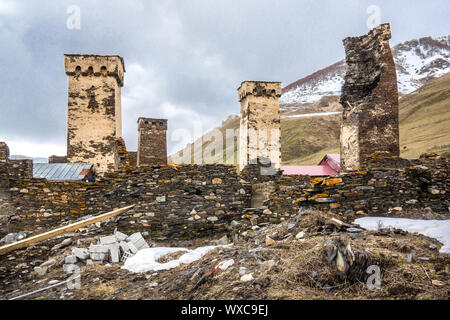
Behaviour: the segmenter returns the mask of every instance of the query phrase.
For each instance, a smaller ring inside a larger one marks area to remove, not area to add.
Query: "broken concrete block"
[[[142,234],[138,232],[136,233],[135,233],[131,235],[126,239],[128,242],[132,242],[135,243],[141,239],[143,239]]]
[[[116,236],[114,235],[112,235],[110,236],[101,237],[100,240],[100,244],[105,245],[112,244],[117,242]]]
[[[64,264],[63,267],[63,271],[67,273],[71,273],[75,271],[81,269],[75,264]]]
[[[116,232],[115,235],[116,241],[118,242],[126,240],[129,237],[125,234],[120,232]]]
[[[146,248],[148,248],[149,247],[145,240],[143,238],[137,241],[138,242],[133,242],[133,243],[139,251],[140,250]]]
[[[90,245],[89,250],[90,253],[108,253],[109,251],[109,247],[106,245]]]
[[[130,250],[134,255],[136,253],[140,250],[131,242],[127,243],[127,244]]]
[[[122,240],[119,244],[119,246],[122,252],[124,253],[129,252],[131,251],[128,245],[129,244],[123,241]]]
[[[109,250],[110,257],[110,261],[113,263],[118,263],[120,259],[120,252],[119,245],[117,244],[112,244],[114,245],[110,245]]]
[[[98,261],[102,261],[106,260],[107,256],[107,253],[92,253],[91,251],[90,256],[90,258],[93,260]],[[109,247],[108,250],[109,252]]]
[[[77,258],[81,260],[85,260],[89,258],[89,250],[84,248],[73,248],[72,250],[72,254],[76,256]]]
[[[68,264],[75,264],[77,261],[77,257],[74,255],[68,255],[70,256],[66,256],[65,259],[65,263]]]

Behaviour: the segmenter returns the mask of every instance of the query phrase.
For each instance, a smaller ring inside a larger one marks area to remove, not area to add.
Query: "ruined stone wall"
[[[12,196],[12,202],[15,206],[24,208],[24,217],[41,219],[44,218],[44,213],[50,217],[61,217],[67,214],[81,214],[85,212],[85,200],[89,190],[93,186],[83,182],[61,182],[49,181],[45,179],[40,179],[29,178],[25,179],[11,179],[10,184]]]
[[[132,161],[130,157],[129,153],[126,148],[124,139],[122,138],[117,138],[113,141],[115,141],[114,149],[114,153],[116,157],[116,161],[118,168],[118,170],[123,170],[123,169],[132,167]]]
[[[375,152],[386,152],[395,157],[399,157],[399,124],[397,79],[395,65],[389,44],[391,33],[389,24],[384,24],[372,30],[366,35],[359,37],[349,37],[344,40],[344,44],[346,53],[347,71],[341,97],[341,103],[344,108],[340,139],[341,143],[341,169],[346,170],[356,170],[362,168],[368,156]]]
[[[120,218],[119,225],[124,229],[148,231],[153,237],[166,238],[189,238],[206,235],[225,230],[229,223],[236,215],[240,216],[243,209],[249,206],[251,186],[239,178],[234,167],[222,165],[188,165],[179,167],[167,166],[158,166],[123,170],[122,172],[105,176],[105,180],[97,182],[103,188],[90,192],[86,207],[88,213],[106,212],[116,208],[132,204],[137,204],[134,209]]]
[[[69,220],[77,220],[88,214],[96,215],[136,203],[135,209],[116,218],[104,227],[105,233],[117,228],[126,232],[145,231],[154,239],[189,239],[211,235],[230,230],[239,225],[263,225],[269,223],[277,223],[290,216],[308,208],[330,211],[342,216],[343,220],[350,221],[362,215],[391,215],[400,217],[405,213],[417,212],[422,219],[425,212],[435,219],[435,213],[448,218],[450,203],[448,195],[449,185],[449,160],[435,155],[424,155],[421,159],[404,163],[403,167],[383,168],[372,167],[362,171],[353,171],[333,177],[315,178],[304,176],[261,175],[258,166],[247,166],[240,176],[233,166],[213,165],[158,166],[137,168],[129,165],[128,154],[122,150],[122,165],[119,171],[107,174],[93,183],[83,182],[51,182],[44,179],[20,178],[9,178],[11,198],[8,203],[18,211],[12,222],[0,222],[0,236],[16,231],[54,228]],[[250,208],[256,204],[259,208]],[[378,164],[383,159],[376,159]]]
[[[130,166],[135,167],[137,166],[137,152],[135,151],[128,151],[128,155],[130,160]]]
[[[167,119],[138,118],[138,141],[137,162],[137,166],[143,166],[162,165],[167,164],[167,140],[166,136],[167,128]]]
[[[67,158],[69,162],[83,162],[92,163],[97,174],[103,174],[117,169],[117,157],[114,153],[115,138],[120,138],[122,134],[121,120],[121,89],[123,85],[124,65],[122,58],[117,56],[69,55],[65,55],[65,69],[68,76],[68,141]]]
[[[118,227],[123,231],[148,231],[151,237],[162,239],[181,238],[193,238],[227,230],[232,219],[241,219],[242,211],[250,205],[251,185],[240,179],[234,167],[222,165],[188,166],[160,166],[137,168],[124,165],[120,171],[108,174],[94,183],[80,182],[53,182],[42,179],[12,179],[11,188],[12,197],[11,204],[20,209],[14,230],[8,225],[8,231],[33,230],[39,227],[46,228],[59,226],[63,221],[78,219],[86,215],[103,213],[132,204],[137,204],[133,210],[120,216],[115,223],[108,224],[112,228]],[[5,229],[1,226],[0,233],[6,233]]]
[[[9,153],[9,149],[6,143],[2,142],[0,142],[0,189],[9,187],[9,176],[8,165]]]
[[[238,97],[241,104],[240,129],[239,170],[241,171],[245,166],[259,158],[269,158],[272,164],[272,168],[279,169],[281,164],[280,139],[280,123],[279,98],[281,95],[281,82],[258,82],[244,81],[238,90]]]
[[[392,215],[400,218],[404,212],[411,214],[417,213],[422,217],[427,211],[446,215],[450,215],[449,209],[450,201],[447,193],[449,189],[449,160],[434,155],[429,157],[425,156],[400,169],[392,169],[372,168],[362,171],[354,171],[334,177],[316,178],[305,176],[283,176],[276,182],[276,191],[272,194],[268,203],[269,207],[273,212],[293,214],[308,207],[337,213],[349,221],[361,215]]]
[[[18,159],[16,160],[9,160],[8,163],[8,171],[10,180],[13,179],[23,179],[32,178],[33,174],[33,160],[29,159]]]

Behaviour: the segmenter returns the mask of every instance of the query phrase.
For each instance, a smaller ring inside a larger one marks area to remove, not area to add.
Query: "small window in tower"
[[[93,72],[93,68],[91,65],[88,69],[88,75],[93,75],[94,71]]]

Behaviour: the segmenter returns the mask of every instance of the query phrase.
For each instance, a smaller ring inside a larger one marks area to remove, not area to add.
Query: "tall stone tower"
[[[137,166],[141,166],[162,165],[167,164],[167,140],[166,136],[167,128],[167,119],[141,118],[138,119],[138,143]]]
[[[248,164],[256,164],[259,159],[270,159],[272,168],[279,169],[281,165],[280,138],[280,123],[279,98],[281,95],[281,82],[244,81],[238,90],[238,98],[241,103],[240,121],[239,156],[239,172]]]
[[[348,68],[345,78],[345,83],[342,89],[341,102],[344,108],[341,130],[341,169],[346,170],[356,170],[364,167],[370,156],[375,153],[383,153],[395,157],[399,157],[399,121],[397,77],[395,65],[389,43],[391,32],[389,24],[383,24],[363,36],[345,38],[344,43]]]
[[[77,55],[65,55],[65,70],[68,77],[68,127],[67,158],[68,162],[85,162],[92,163],[97,174],[113,171],[118,168],[118,158],[115,146],[115,138],[120,138],[122,134],[121,101],[121,88],[123,84],[125,69],[123,59],[119,56]]]

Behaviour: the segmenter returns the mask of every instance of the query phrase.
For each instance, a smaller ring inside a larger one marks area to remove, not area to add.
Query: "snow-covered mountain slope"
[[[397,69],[399,92],[406,94],[416,90],[429,80],[443,75],[450,72],[450,36],[434,38],[428,37],[404,42],[393,47],[392,50]],[[340,95],[346,70],[346,64],[344,59],[324,69],[320,70],[285,87],[280,101],[281,109],[289,109],[289,104],[296,104],[313,103],[319,101],[323,96]]]

